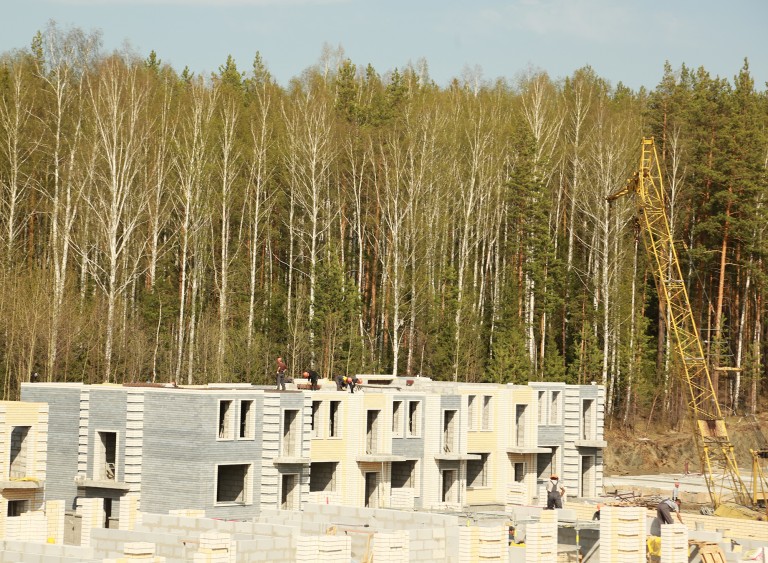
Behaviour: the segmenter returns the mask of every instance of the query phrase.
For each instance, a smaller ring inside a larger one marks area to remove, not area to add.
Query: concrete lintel
[[[607,441],[603,440],[576,440],[574,443],[576,447],[580,447],[597,448],[602,449],[607,447]]]
[[[474,460],[478,460],[482,459],[479,454],[461,453],[441,453],[435,455],[435,460],[444,461],[451,461]]]
[[[121,481],[85,479],[84,479],[82,480],[76,480],[77,487],[88,488],[95,488],[127,491],[131,488],[129,484]]]
[[[549,453],[552,451],[550,447],[507,447],[505,451],[509,454],[524,454],[545,453]]]
[[[278,457],[273,459],[273,464],[276,465],[286,464],[301,465],[310,465],[312,460],[308,457]]]
[[[0,489],[4,490],[21,489],[39,489],[44,488],[44,481],[40,480],[0,480]]]
[[[404,456],[389,454],[367,454],[367,455],[356,456],[356,461],[362,463],[376,463],[397,462],[401,462],[406,461],[406,457]]]

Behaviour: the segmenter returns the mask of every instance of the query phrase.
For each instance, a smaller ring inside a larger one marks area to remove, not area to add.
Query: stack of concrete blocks
[[[499,562],[507,563],[509,559],[508,540],[508,529],[504,526],[469,526],[459,528],[459,562],[468,563],[478,561]]]
[[[103,563],[132,563],[135,561],[141,561],[149,563],[165,563],[167,558],[155,556],[155,545],[149,542],[133,542],[124,544],[124,557],[113,559],[104,559]]]
[[[169,516],[178,516],[186,518],[205,518],[205,510],[199,509],[175,509],[169,511]]]
[[[642,507],[627,507],[605,506],[601,508],[600,533],[600,563],[644,563],[646,559],[646,509]]]
[[[666,525],[661,525],[661,560],[667,563],[688,563],[689,558],[688,549],[688,529],[685,525],[678,523]]]
[[[528,524],[526,531],[526,539],[525,544],[526,548],[525,559],[526,563],[556,563],[558,555],[557,548],[557,541],[558,531],[556,518],[547,517],[551,521],[541,521],[535,524]],[[547,512],[554,514],[554,511],[543,511],[542,515]]]
[[[404,488],[395,488],[391,489],[390,506],[392,509],[406,510],[414,508],[415,492],[413,488],[402,487]]]
[[[129,492],[120,499],[119,508],[119,529],[124,530],[133,530],[137,526],[140,516],[139,508],[140,506],[140,495],[135,492]]]
[[[200,535],[198,552],[193,555],[193,563],[235,563],[236,559],[236,554],[234,549],[234,545],[229,534],[216,532],[205,532]]]
[[[506,512],[509,513],[513,511],[515,506],[529,505],[528,490],[527,484],[514,482],[515,483],[508,483],[505,506]]]
[[[545,485],[540,485],[538,488],[538,493],[537,502],[536,506],[542,507],[543,508],[547,506],[547,491]]]
[[[349,561],[351,558],[351,544],[352,540],[350,536],[301,536],[297,538],[296,557],[295,559],[296,563],[338,563],[342,561]]]
[[[306,497],[307,502],[315,504],[342,504],[341,495],[338,491],[311,491]]]
[[[79,498],[77,502],[77,510],[81,517],[81,532],[80,545],[86,547],[91,545],[91,530],[95,528],[103,528],[104,518],[104,498]]]
[[[389,533],[376,533],[373,537],[373,561],[380,563],[409,563],[409,552],[410,534],[406,529]]]
[[[63,500],[48,500],[45,504],[45,514],[47,522],[47,530],[46,539],[47,543],[51,543],[60,544],[64,542],[65,505]]]

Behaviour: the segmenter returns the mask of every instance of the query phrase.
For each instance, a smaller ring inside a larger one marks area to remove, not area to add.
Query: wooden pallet
[[[698,553],[702,562],[703,563],[726,563],[725,554],[717,543],[703,542],[689,541],[689,545],[694,545],[698,547]]]

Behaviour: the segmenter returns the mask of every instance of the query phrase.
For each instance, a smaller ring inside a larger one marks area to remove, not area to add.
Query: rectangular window
[[[445,410],[443,417],[443,451],[446,453],[452,453],[455,449],[455,429],[454,427],[457,410]]]
[[[482,415],[482,430],[491,430],[491,406],[492,396],[483,396]]]
[[[476,424],[476,395],[468,395],[468,430],[475,430]]]
[[[341,401],[330,401],[329,418],[329,437],[338,437],[341,435],[340,428],[340,417],[339,413],[341,404]]]
[[[525,425],[526,405],[516,405],[515,409],[516,413],[515,424],[516,422],[515,445],[522,448],[525,444]]]
[[[594,404],[594,400],[590,399],[585,399],[582,403],[582,439],[587,440],[591,440],[595,439],[595,429]]]
[[[488,463],[489,453],[480,453],[481,459],[479,460],[467,460],[467,488],[488,487]]]
[[[525,479],[525,462],[518,462],[514,464],[514,481],[518,483],[523,483]]]
[[[253,407],[254,401],[250,400],[245,400],[240,402],[240,420],[239,437],[243,439],[250,439],[254,438],[254,434]]]
[[[9,500],[7,506],[7,517],[16,517],[20,516],[27,511],[27,500]]]
[[[421,421],[420,418],[420,401],[409,401],[408,406],[408,435],[411,437],[420,437],[420,432]]]
[[[416,481],[416,460],[409,460],[401,462],[392,462],[391,469],[391,484],[392,488],[414,488]]]
[[[560,425],[560,391],[552,391],[551,394],[550,422],[550,425]]]
[[[402,407],[403,401],[393,401],[393,410],[392,427],[392,431],[393,437],[402,437]]]
[[[216,495],[216,502],[223,504],[246,504],[250,502],[249,493],[249,484],[250,464],[233,464],[231,465],[217,465]]]
[[[378,453],[378,421],[380,410],[367,410],[366,431],[366,453],[371,454]]]
[[[545,399],[546,393],[543,391],[538,391],[538,421],[539,425],[545,425],[547,420],[546,415],[546,406]]]
[[[336,490],[336,478],[337,462],[312,462],[310,466],[310,492],[332,492]]]
[[[298,455],[298,451],[301,443],[300,435],[298,427],[298,410],[285,410],[283,414],[283,445],[282,452],[285,457],[294,457]]]
[[[27,426],[18,426],[12,428],[11,435],[10,462],[9,475],[10,479],[20,479],[27,476],[27,445],[28,441],[27,438],[31,427]]]
[[[311,420],[311,435],[313,438],[317,438],[321,437],[320,430],[320,413],[321,401],[312,401]]]
[[[229,440],[234,439],[234,431],[232,417],[233,411],[232,406],[233,400],[220,400],[219,405],[218,432],[218,438],[224,440]]]
[[[97,457],[94,470],[94,480],[101,480],[116,481],[116,463],[117,441],[117,432],[97,432],[98,438],[96,456]]]

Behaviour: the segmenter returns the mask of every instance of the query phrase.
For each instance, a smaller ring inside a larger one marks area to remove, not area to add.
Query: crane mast
[[[667,204],[660,166],[653,138],[643,138],[639,167],[624,187],[608,197],[610,202],[624,195],[633,195],[646,249],[653,263],[657,290],[668,308],[670,323],[682,370],[682,380],[688,391],[688,408],[693,420],[697,448],[711,500],[718,515],[754,517],[752,496],[741,478],[734,451],[718,401],[682,274],[667,216]]]

